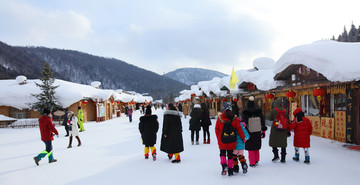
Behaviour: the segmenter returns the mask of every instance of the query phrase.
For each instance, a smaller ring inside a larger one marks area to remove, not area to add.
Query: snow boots
[[[273,151],[274,156],[272,160],[274,162],[278,161],[279,160],[278,149],[274,147],[273,148],[272,153]]]
[[[205,138],[203,141],[203,144],[207,144],[207,142]]]
[[[227,171],[227,164],[222,164],[222,170],[221,175],[224,176],[226,175]]]
[[[293,158],[294,161],[299,161],[299,153],[295,153],[295,156]]]
[[[310,156],[305,156],[305,160],[304,163],[306,164],[310,164]]]
[[[207,144],[210,144],[210,138],[207,139]]]

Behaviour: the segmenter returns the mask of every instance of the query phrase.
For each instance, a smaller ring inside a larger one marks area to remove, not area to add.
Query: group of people
[[[40,153],[35,157],[33,158],[36,164],[39,165],[40,160],[46,156],[48,156],[49,163],[57,162],[57,159],[54,159],[53,154],[52,140],[54,135],[58,136],[59,134],[56,128],[52,118],[52,111],[48,108],[43,108],[43,115],[39,119],[39,126],[40,130],[41,138],[45,145],[45,150]],[[73,112],[65,109],[63,124],[65,128],[66,133],[65,137],[69,137],[69,143],[67,148],[72,148],[72,141],[74,136],[78,142],[78,147],[82,145],[79,135],[79,132],[85,131],[83,123],[84,121],[84,116],[83,111],[79,105],[78,109],[78,113],[76,117]]]
[[[220,151],[220,163],[222,167],[221,174],[231,176],[235,173],[239,172],[238,160],[240,162],[243,172],[246,173],[248,167],[243,152],[244,148],[248,151],[249,167],[256,167],[260,160],[261,139],[265,137],[265,132],[267,128],[265,125],[265,119],[261,109],[257,107],[254,101],[254,97],[250,97],[247,103],[247,109],[242,112],[243,121],[232,111],[231,107],[226,101],[224,104],[224,110],[218,117],[215,128],[215,131],[217,138]],[[274,101],[272,110],[269,119],[273,122],[270,133],[269,144],[274,155],[272,161],[286,163],[286,157],[287,137],[290,136],[290,131],[294,129],[294,139],[295,155],[292,160],[299,161],[299,148],[304,148],[305,154],[305,159],[304,163],[309,164],[310,162],[309,150],[310,144],[310,136],[312,132],[312,126],[308,118],[305,117],[301,108],[295,109],[293,113],[294,119],[290,124],[286,110],[283,106],[283,101],[279,98]],[[228,127],[232,127],[237,137],[236,141],[229,142],[223,138],[229,137],[230,134],[223,130],[228,130]],[[278,151],[279,146],[281,149],[281,160]],[[286,115],[282,117],[281,115]]]

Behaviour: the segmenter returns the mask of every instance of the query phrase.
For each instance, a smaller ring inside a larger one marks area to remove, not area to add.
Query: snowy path
[[[169,184],[173,185],[196,184],[216,185],[225,183],[246,184],[268,184],[285,185],[322,184],[326,185],[339,184],[353,185],[360,183],[359,177],[360,171],[360,152],[347,150],[341,143],[317,137],[312,137],[310,150],[311,164],[307,165],[302,162],[304,157],[302,149],[300,154],[301,162],[294,162],[292,158],[293,154],[292,137],[288,138],[287,157],[287,164],[275,163],[271,162],[272,156],[271,149],[268,145],[268,132],[263,142],[263,146],[260,152],[260,165],[255,168],[250,168],[247,174],[240,174],[230,177],[220,175],[219,154],[218,148],[214,134],[215,120],[212,119],[213,124],[210,128],[212,141],[211,145],[191,145],[188,124],[189,118],[182,118],[184,143],[185,150],[181,155],[181,164],[172,164],[164,153],[159,150],[161,129],[159,129],[156,147],[158,151],[158,161],[145,160],[143,156],[143,148],[138,130],[138,119],[140,115],[138,111],[134,115],[134,123],[129,123],[127,117],[124,116],[100,123],[91,122],[85,123],[85,132],[81,133],[80,137],[83,143],[82,147],[76,147],[77,141],[73,141],[73,148],[67,150],[68,138],[64,137],[64,127],[56,127],[61,135],[53,141],[54,155],[58,162],[48,165],[47,159],[40,161],[40,166],[36,166],[32,158],[44,149],[44,145],[40,138],[39,128],[13,129],[0,129],[0,185],[33,185],[46,184],[57,185],[68,184],[73,185],[86,184],[103,185],[116,184],[134,185],[153,184]],[[163,117],[163,110],[152,111],[158,115],[161,128]],[[199,139],[202,140],[202,131]]]

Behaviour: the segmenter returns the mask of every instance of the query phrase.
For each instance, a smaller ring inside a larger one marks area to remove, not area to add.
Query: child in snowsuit
[[[240,163],[244,174],[247,173],[247,169],[248,167],[244,154],[245,144],[243,140],[242,141],[238,133],[237,134],[237,143],[236,148],[233,153],[233,165],[234,163],[233,171],[236,173],[240,172],[239,171],[239,169],[238,160]],[[240,125],[245,135],[246,140],[248,140],[250,136],[245,127],[246,124],[244,122],[240,121]]]
[[[308,118],[304,117],[304,113],[301,108],[297,108],[293,113],[294,117],[294,121],[290,124],[289,129],[290,130],[294,130],[294,140],[295,154],[295,158],[294,156],[292,160],[299,161],[299,148],[304,148],[305,154],[305,159],[304,163],[309,164],[310,162],[309,150],[310,146],[310,136],[312,132],[312,126],[310,121]]]
[[[239,135],[241,140],[246,141],[246,139],[243,131],[240,125],[239,118],[231,111],[231,107],[229,103],[225,101],[224,106],[224,112],[218,115],[218,118],[216,122],[215,131],[218,142],[218,144],[220,151],[220,163],[222,167],[222,172],[220,173],[224,176],[228,171],[228,175],[231,176],[233,175],[233,152],[236,148],[236,141],[231,143],[223,143],[222,138],[222,134],[225,124],[231,124],[233,128],[237,131]],[[227,160],[226,158],[227,155]]]
[[[154,145],[156,144],[157,134],[159,126],[159,124],[157,120],[157,115],[151,115],[152,111],[151,110],[151,106],[148,105],[146,108],[145,115],[140,117],[139,130],[140,131],[142,140],[145,147],[144,153],[145,159],[149,159],[149,147],[154,161],[156,160],[156,149]]]

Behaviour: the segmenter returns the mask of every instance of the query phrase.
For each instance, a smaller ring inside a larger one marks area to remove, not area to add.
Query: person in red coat
[[[49,115],[51,114],[51,112],[48,108],[44,108],[43,113],[43,117],[42,115],[39,119],[39,125],[41,137],[41,140],[45,143],[46,149],[40,153],[39,152],[38,156],[34,157],[34,162],[35,160],[36,165],[39,165],[39,161],[47,155],[48,157],[49,163],[52,163],[57,161],[58,160],[54,159],[53,154],[52,147],[53,133],[55,133],[55,135],[59,135],[59,134],[52,121]]]
[[[240,137],[244,142],[246,141],[244,133],[240,124],[239,118],[231,111],[231,107],[229,103],[225,102],[224,105],[224,112],[218,115],[218,118],[216,122],[215,131],[220,151],[220,163],[222,167],[222,175],[226,175],[227,170],[228,171],[228,175],[231,176],[233,175],[233,152],[236,148],[236,141],[232,143],[223,143],[221,137],[225,122],[231,122],[231,124],[238,133]],[[226,157],[227,155],[227,159],[226,161]]]
[[[297,108],[293,113],[294,117],[294,121],[290,124],[289,129],[290,130],[294,130],[294,140],[295,154],[295,158],[294,156],[292,160],[299,161],[299,148],[304,148],[305,154],[305,159],[304,163],[309,164],[310,162],[309,150],[310,146],[310,136],[312,132],[312,126],[310,120],[304,116],[304,113],[301,108]]]

